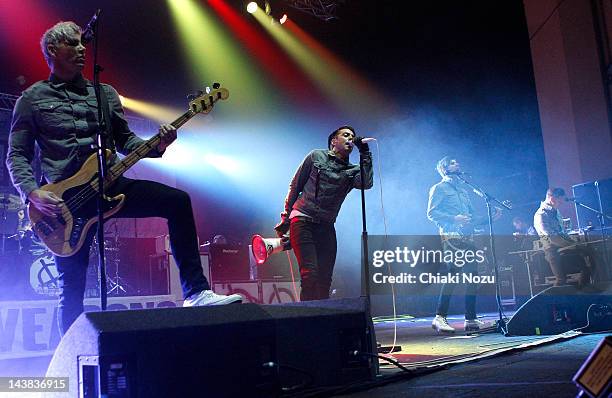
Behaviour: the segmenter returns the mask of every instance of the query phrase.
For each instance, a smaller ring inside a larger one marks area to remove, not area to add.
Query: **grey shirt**
[[[95,152],[94,146],[98,123],[98,111],[93,85],[81,75],[71,82],[62,81],[52,74],[48,80],[40,81],[29,87],[18,100],[14,108],[6,164],[14,185],[25,203],[29,194],[39,187],[34,175],[31,164],[35,155],[35,144],[40,148],[41,166],[44,178],[49,182],[55,182],[69,177],[77,172],[87,158]],[[130,130],[117,93],[113,87],[103,84],[102,87],[107,95],[113,136],[116,148],[121,154],[127,154],[144,142]],[[162,154],[153,149],[147,156],[158,157]],[[115,154],[109,164],[117,163],[118,159]]]
[[[363,185],[365,189],[370,189],[373,185],[373,175],[371,153],[367,151],[359,154],[363,159],[365,176],[361,176],[360,167],[336,156],[332,151],[320,149],[311,151],[305,158],[298,168],[293,177],[285,200],[284,210],[281,214],[282,221],[288,223],[291,212],[295,210],[309,217],[315,222],[334,223],[344,200],[352,188],[360,189]]]
[[[554,247],[561,247],[576,243],[564,232],[562,224],[562,218],[558,209],[545,202],[541,202],[541,205],[534,215],[534,226],[545,248]]]

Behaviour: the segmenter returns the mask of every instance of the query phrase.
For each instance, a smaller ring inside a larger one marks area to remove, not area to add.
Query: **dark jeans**
[[[572,266],[575,268],[580,268],[581,274],[579,285],[590,284],[594,269],[596,268],[594,252],[588,247],[584,247],[578,246],[574,248],[564,250],[560,252],[558,247],[552,246],[544,250],[545,257],[551,268],[551,270],[556,279],[555,286],[565,285],[569,268],[568,266]],[[564,258],[573,260],[570,265],[561,260]]]
[[[337,247],[336,235],[334,225],[330,223],[315,223],[300,217],[291,219],[290,230],[290,241],[299,265],[301,277],[301,289],[300,300],[305,301],[329,298]]]
[[[138,218],[153,217],[167,218],[172,251],[179,269],[179,273],[183,291],[185,297],[211,288],[203,274],[199,254],[196,231],[191,202],[189,195],[183,191],[155,182],[143,180],[134,180],[122,177],[107,191],[111,197],[121,192],[126,195],[124,206],[114,217]],[[58,312],[59,329],[62,336],[83,311],[83,303],[91,243],[97,229],[96,223],[90,230],[82,248],[71,257],[55,257],[59,278],[60,296]]]
[[[465,286],[465,320],[471,320],[476,319],[476,299],[477,285],[473,283],[467,283]],[[446,283],[442,286],[438,302],[436,314],[447,317],[450,299],[457,284],[453,283]],[[453,275],[456,273],[463,274],[463,273],[477,275],[478,269],[476,262],[467,263],[461,267],[457,266],[453,263],[446,263],[447,272]],[[471,250],[476,251],[477,249],[470,243],[457,240],[453,240],[452,245],[445,241],[443,244],[443,250],[450,250],[454,251],[461,250]]]

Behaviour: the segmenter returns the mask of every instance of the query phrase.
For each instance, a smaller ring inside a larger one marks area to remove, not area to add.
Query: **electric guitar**
[[[30,203],[28,207],[28,215],[35,233],[51,252],[60,257],[68,257],[73,255],[83,246],[85,238],[90,228],[97,223],[98,173],[98,165],[97,156],[94,152],[84,163],[78,172],[64,180],[42,186],[40,189],[52,192],[64,200],[61,206],[61,214],[50,216],[45,215]],[[217,100],[226,100],[229,96],[228,90],[215,83],[213,88],[190,97],[189,108],[186,112],[171,123],[177,129],[199,113],[209,114]],[[161,138],[159,133],[143,143],[128,155],[114,165],[108,167],[103,187],[108,187],[119,177],[138,161],[146,156],[152,149],[157,147]],[[116,213],[124,206],[125,194],[119,194],[113,198],[104,195],[103,218],[107,219]],[[105,154],[108,161],[112,155],[111,150],[107,149]]]

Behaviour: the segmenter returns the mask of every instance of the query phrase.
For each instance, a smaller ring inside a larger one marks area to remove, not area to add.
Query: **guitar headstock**
[[[206,88],[188,96],[190,110],[196,113],[209,113],[212,109],[215,103],[220,100],[226,100],[229,96],[229,92],[226,88],[221,87],[219,83],[214,83],[212,87],[206,87]]]

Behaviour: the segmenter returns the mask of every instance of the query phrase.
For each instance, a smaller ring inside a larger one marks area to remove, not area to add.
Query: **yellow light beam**
[[[182,110],[175,108],[162,106],[140,100],[130,98],[120,95],[120,99],[123,107],[157,122],[162,123],[169,123],[173,121],[181,115],[187,110],[187,106]]]
[[[309,37],[307,41],[304,31],[300,32],[301,40],[289,30],[284,28],[289,22],[282,26],[258,8],[253,15],[286,52],[298,63],[312,80],[330,99],[338,108],[351,114],[360,115],[365,113],[391,109],[390,105],[384,96],[363,78],[345,64],[340,61],[329,51]]]
[[[192,0],[167,0],[175,25],[178,30],[185,53],[192,65],[191,72],[194,83],[201,85],[211,85],[213,81],[218,81],[230,91],[230,103],[224,108],[239,108],[242,114],[261,112],[270,107],[269,103],[275,99],[276,95],[269,89],[253,64],[240,48],[234,42],[219,22],[204,5]]]

